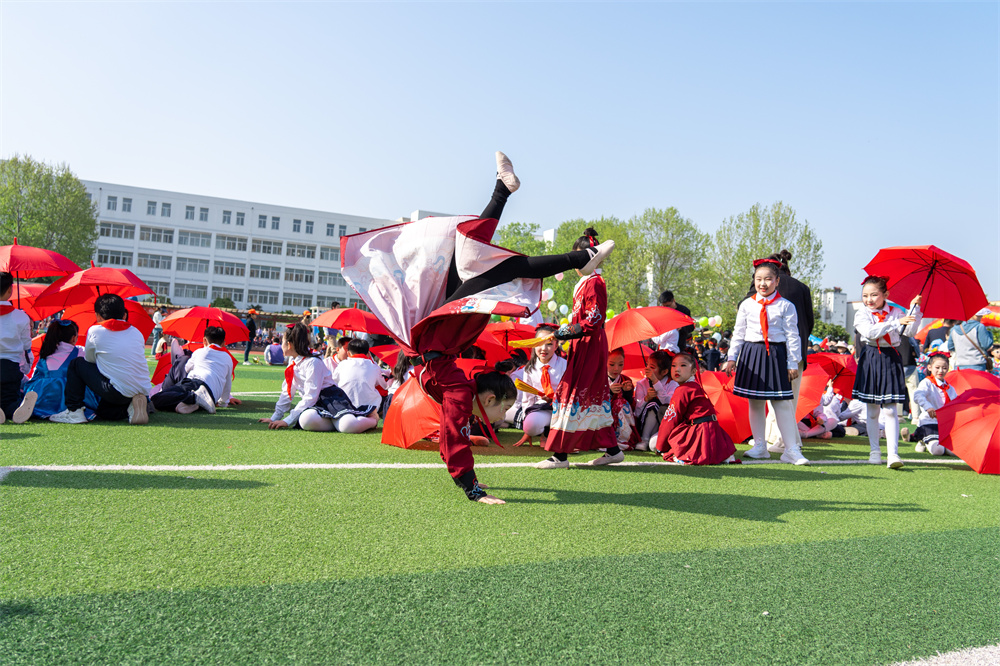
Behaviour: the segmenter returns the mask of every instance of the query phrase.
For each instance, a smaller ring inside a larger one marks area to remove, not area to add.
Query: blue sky
[[[818,230],[826,253],[825,286],[841,286],[858,299],[863,266],[881,246],[935,244],[972,262],[989,297],[1000,298],[1000,110],[998,106],[998,5],[994,3],[281,3],[4,3],[0,7],[0,155],[27,154],[46,161],[67,163],[82,178],[392,219],[416,209],[478,213],[492,188],[493,150],[510,154],[524,185],[509,203],[505,218],[552,227],[569,218],[630,217],[648,207],[675,207],[707,232],[755,203],[782,200]]]

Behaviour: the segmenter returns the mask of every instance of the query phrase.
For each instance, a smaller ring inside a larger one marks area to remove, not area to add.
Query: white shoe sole
[[[55,423],[76,424],[85,424],[88,422],[84,416],[82,421],[74,418],[63,416],[64,412],[60,413],[52,416],[50,416],[48,420]],[[55,418],[60,417],[62,418]]]
[[[533,465],[537,469],[565,469],[569,467],[569,461],[552,461],[547,459]]]
[[[139,394],[132,397],[131,403],[129,407],[129,423],[132,425],[143,425],[148,424],[147,399],[145,395]]]
[[[901,468],[905,465],[902,460],[894,460],[887,463],[887,469],[897,469]]]
[[[520,186],[519,178],[515,174],[510,160],[502,151],[496,151],[497,178],[503,182],[508,191],[512,194],[518,190]]]
[[[619,453],[613,456],[604,455],[583,464],[587,466],[600,466],[614,464],[623,462],[625,457],[623,453]]]
[[[756,460],[761,460],[770,459],[771,457],[770,453],[766,451],[759,455],[752,455],[750,449],[742,454],[742,458],[748,458]]]
[[[800,457],[796,459],[791,457],[786,454],[784,454],[778,459],[782,462],[799,466],[805,466],[810,464],[809,460],[803,457]]]
[[[36,392],[32,391],[27,391],[21,403],[12,416],[11,421],[16,424],[21,424],[29,420],[32,415],[38,396]]]
[[[216,408],[215,403],[211,401],[210,397],[207,393],[207,389],[203,387],[199,387],[199,389],[195,392],[196,404],[202,409],[211,414],[215,414]]]
[[[596,253],[580,271],[582,275],[589,275],[593,273],[613,251],[615,247],[615,243],[612,239],[602,243],[595,248]]]

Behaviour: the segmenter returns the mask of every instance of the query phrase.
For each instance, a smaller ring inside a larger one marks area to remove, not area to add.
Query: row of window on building
[[[314,303],[314,295],[306,294],[265,290],[224,287],[211,287],[211,299],[228,298],[238,304],[245,302],[249,304],[264,306],[279,305],[286,307],[297,307],[312,308]],[[146,281],[147,285],[154,290],[158,297],[169,297],[182,301],[186,299],[209,299],[209,288],[203,284],[174,283],[172,293],[170,282]],[[315,301],[317,306],[327,306],[330,302],[337,300],[337,296],[316,296]],[[244,302],[244,292],[247,296]]]
[[[317,245],[259,239],[247,239],[249,237],[215,234],[215,248],[219,250],[246,252],[248,244],[252,253],[281,255],[284,248],[285,256],[314,259],[317,255]],[[211,248],[213,233],[177,230],[165,228],[140,226],[139,237],[141,242],[173,244],[175,235],[177,245]],[[101,222],[99,229],[100,236],[130,240],[135,238],[135,225],[121,223]],[[332,246],[318,246],[320,260],[339,262],[339,248]]]
[[[136,256],[133,252],[104,249],[99,249],[96,262],[103,266],[133,267],[160,270],[170,270],[173,264],[177,272],[207,274],[211,271],[215,275],[238,277],[249,277],[253,279],[282,280],[282,268],[278,266],[251,264],[247,265],[242,263],[186,257],[178,257],[140,252]],[[307,269],[284,268],[284,281],[335,286],[346,286],[346,282],[340,273]]]
[[[147,215],[156,217],[158,207],[160,217],[168,218],[172,217],[172,204],[153,201],[147,201]],[[271,230],[281,230],[281,217],[259,214],[257,220],[257,228],[262,229],[267,229],[269,225]],[[222,224],[229,225],[235,220],[235,226],[245,226],[246,216],[244,212],[234,212],[230,210],[222,210]],[[326,237],[338,237],[347,235],[347,225],[339,225],[328,223],[326,227]],[[106,207],[108,211],[118,211],[118,196],[107,196],[106,201]],[[197,207],[198,221],[209,222],[209,207]],[[301,233],[303,229],[303,219],[292,219],[291,229],[293,233]],[[195,220],[196,206],[185,206],[184,220]],[[123,197],[121,201],[121,212],[132,212],[132,199]],[[311,220],[304,220],[304,230],[306,234],[314,234],[315,223]],[[361,227],[358,233],[367,231],[367,228]]]

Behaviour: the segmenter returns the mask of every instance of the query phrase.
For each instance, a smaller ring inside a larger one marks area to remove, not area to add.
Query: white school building
[[[346,307],[359,301],[340,273],[339,237],[410,219],[388,220],[84,180],[84,184],[98,208],[99,236],[94,260],[98,265],[128,268],[155,290],[158,298],[169,297],[174,305],[188,306],[207,305],[217,298],[228,297],[241,309],[259,306],[264,312],[300,312],[306,309],[325,311],[334,300]],[[425,214],[416,210],[414,216]]]

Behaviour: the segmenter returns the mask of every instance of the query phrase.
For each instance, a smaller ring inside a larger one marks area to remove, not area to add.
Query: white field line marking
[[[280,395],[280,390],[276,391],[267,391],[245,392],[232,392],[231,395],[234,396],[276,396]]]
[[[970,648],[944,653],[908,662],[898,662],[892,666],[991,666],[1000,663],[1000,644],[975,648]]]
[[[333,470],[378,469],[403,470],[412,469],[445,469],[445,465],[440,463],[288,463],[290,464],[204,465],[26,465],[0,467],[0,482],[12,471],[138,471],[161,472],[223,471],[288,470]],[[507,468],[532,467],[536,462],[479,463],[476,468]],[[653,461],[635,461],[615,464],[616,467],[661,466],[677,466],[670,463]],[[813,466],[836,465],[869,465],[867,460],[814,461]],[[948,458],[941,460],[906,460],[906,462],[925,464],[961,464],[961,460]],[[744,463],[748,465],[775,464],[785,464],[774,459]]]

